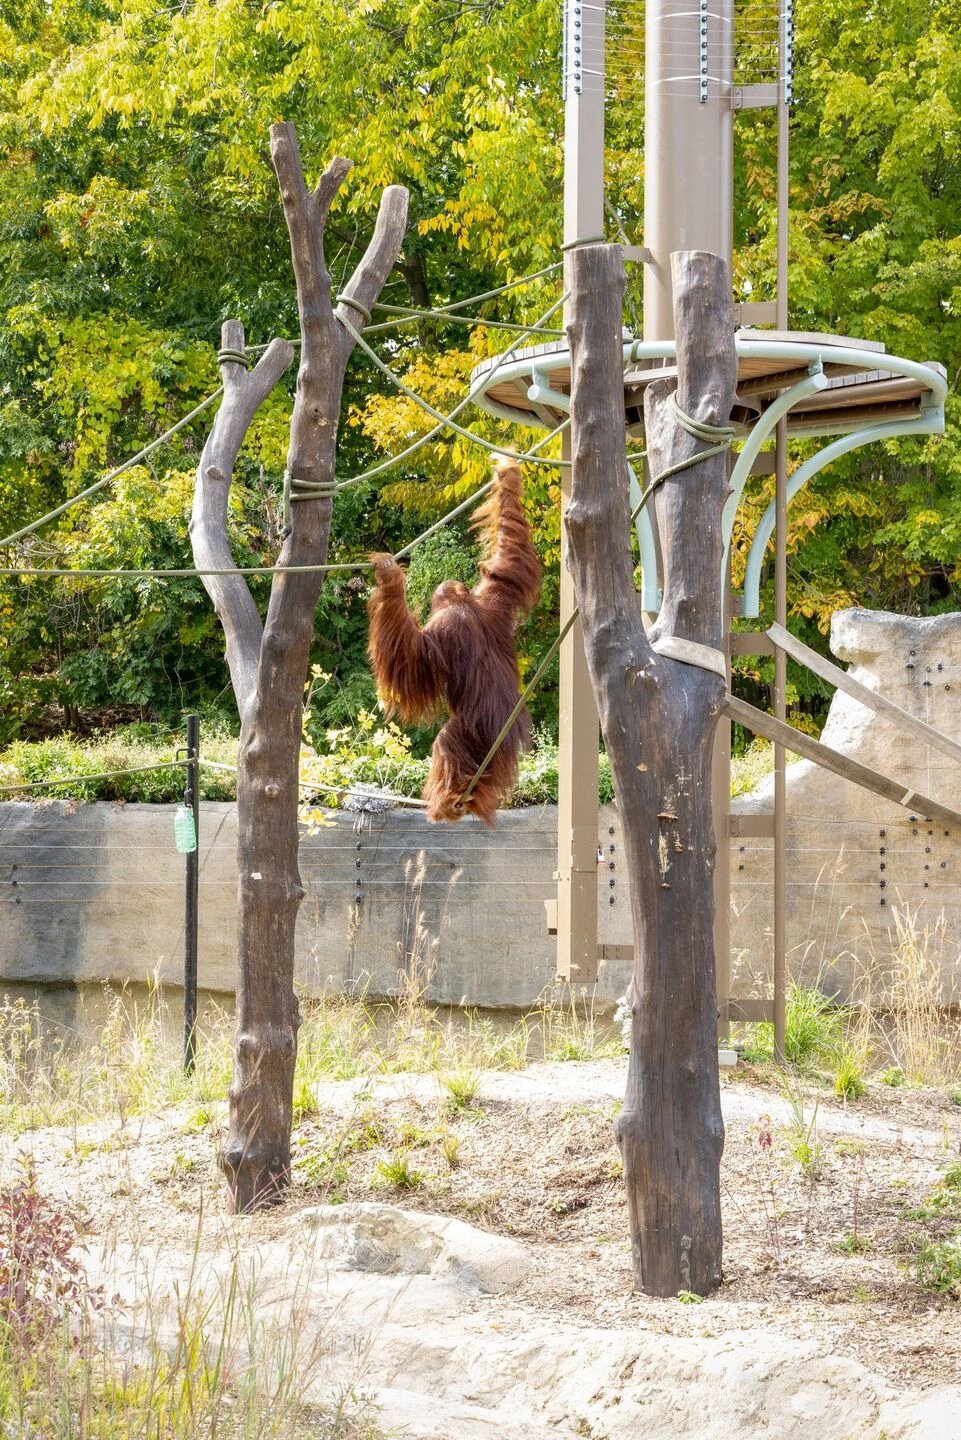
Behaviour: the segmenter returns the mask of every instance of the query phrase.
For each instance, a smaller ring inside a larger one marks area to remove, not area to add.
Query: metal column
[[[776,323],[778,331],[788,330],[788,207],[789,109],[792,97],[793,73],[793,0],[782,0],[779,19],[779,74],[777,120],[777,272]],[[786,807],[785,747],[774,745],[774,829],[773,966],[775,1062],[784,1063],[786,984]],[[778,422],[775,434],[775,623],[787,628],[787,583],[786,560],[787,520],[787,417]],[[777,719],[786,720],[786,653],[778,647],[775,652],[775,679],[774,712]]]
[[[646,11],[645,152],[645,243],[653,256],[644,273],[644,340],[672,339],[674,335],[670,258],[672,251],[699,249],[711,252],[731,263],[733,238],[733,0],[674,0],[648,0]]]
[[[184,803],[193,815],[196,843],[193,850],[185,854],[184,996],[184,1069],[188,1074],[194,1071],[196,1056],[196,1035],[198,967],[199,887],[199,836],[200,814],[199,783],[199,716],[190,713],[186,718],[187,744],[187,764],[185,768],[185,788]]]
[[[720,256],[731,266],[733,242],[733,0],[648,0],[646,16],[645,244],[652,253],[644,273],[644,340],[655,341],[674,338],[670,256],[675,250],[702,249]],[[724,1005],[730,996],[730,722],[722,716],[717,726],[712,771],[712,801],[716,837],[714,938],[719,1002]],[[726,1018],[718,1028],[726,1034]]]
[[[557,916],[557,978],[571,985],[595,983],[598,965],[597,844],[597,797],[599,725],[585,654],[580,621],[576,621],[560,650],[559,713]],[[604,94],[605,6],[602,0],[565,0],[564,28],[565,170],[564,245],[604,238]],[[577,603],[566,561],[566,538],[562,519],[570,499],[571,471],[567,466],[561,472],[561,516],[560,623],[565,625]],[[569,435],[565,434],[563,458],[570,460]]]

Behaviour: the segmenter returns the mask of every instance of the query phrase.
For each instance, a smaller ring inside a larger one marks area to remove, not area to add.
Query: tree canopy
[[[331,266],[336,286],[368,241],[381,188],[396,181],[410,189],[412,224],[384,298],[423,309],[477,294],[557,261],[561,236],[562,110],[559,78],[560,4],[553,0],[290,0],[159,6],[153,0],[24,0],[0,5],[0,526],[5,535],[84,488],[177,420],[217,386],[216,341],[223,318],[242,318],[251,344],[297,331],[290,257],[266,145],[270,122],[294,118],[309,172],[339,151],[356,161],[351,183],[330,217]],[[828,0],[797,6],[797,77],[791,153],[791,326],[879,339],[897,353],[944,362],[951,380],[946,438],[873,447],[840,460],[791,505],[790,608],[809,641],[849,602],[924,612],[958,608],[961,546],[957,377],[961,370],[961,20],[949,2]],[[0,581],[0,705],[7,734],[49,701],[76,713],[121,703],[163,716],[218,702],[227,681],[215,620],[197,581]],[[143,464],[21,545],[33,562],[106,567],[190,565],[186,526],[192,473],[208,419],[201,418]],[[337,498],[333,559],[401,545],[487,476],[487,456],[457,436],[442,435],[405,465]],[[635,62],[643,41],[643,5],[611,0],[607,178],[610,236],[643,237],[643,96]],[[771,295],[774,271],[774,112],[749,110],[737,118],[736,285],[759,300]],[[234,553],[255,565],[276,557],[290,387],[283,383],[257,418],[237,471]],[[376,337],[390,365],[441,410],[458,401],[475,360],[504,347],[506,331],[420,320]],[[353,475],[428,431],[432,422],[357,354],[349,373],[338,470]],[[329,723],[341,723],[371,695],[364,662],[364,582],[352,578],[325,587],[315,660],[336,678],[329,688]],[[531,470],[527,501],[549,576],[558,564],[556,471]],[[554,275],[470,309],[501,321],[530,322],[560,292]],[[521,646],[535,660],[549,641],[554,583]],[[770,491],[762,480],[748,496],[735,568]],[[450,551],[433,546],[420,561],[422,592]],[[489,437],[507,435],[503,425],[473,414],[470,426]],[[763,662],[742,683],[765,684]],[[754,0],[736,12],[747,25]],[[821,703],[815,686],[799,699]]]

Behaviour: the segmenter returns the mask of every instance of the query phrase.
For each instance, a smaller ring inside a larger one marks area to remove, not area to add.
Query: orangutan
[[[457,580],[444,581],[433,594],[428,621],[421,627],[407,605],[405,573],[391,555],[374,555],[376,585],[368,603],[370,619],[369,653],[379,695],[387,714],[409,724],[434,717],[445,705],[451,715],[433,744],[430,770],[423,792],[429,820],[459,820],[467,811],[493,825],[498,803],[515,784],[520,755],[530,743],[530,721],[526,710],[520,712],[468,799],[462,797],[519,698],[519,675],[514,636],[518,621],[530,614],[540,591],[540,569],[521,502],[521,473],[516,461],[498,458],[494,491],[472,522],[483,538],[484,550],[480,581],[471,589]]]

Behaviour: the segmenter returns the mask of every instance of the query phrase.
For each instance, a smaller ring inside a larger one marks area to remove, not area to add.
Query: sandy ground
[[[817,1164],[805,1170],[793,1153],[798,1133],[789,1102],[776,1078],[744,1066],[721,1074],[726,1137],[722,1173],[725,1243],[724,1286],[701,1305],[654,1300],[632,1293],[626,1202],[611,1124],[625,1084],[626,1061],[534,1065],[521,1072],[487,1072],[469,1109],[449,1114],[448,1094],[433,1076],[409,1075],[325,1084],[317,1094],[317,1113],[297,1124],[294,1137],[295,1185],[285,1205],[240,1221],[226,1216],[216,1157],[226,1117],[184,1110],[151,1119],[129,1118],[79,1128],[36,1130],[1,1144],[5,1171],[15,1156],[32,1156],[43,1191],[85,1209],[96,1232],[135,1244],[140,1237],[179,1249],[219,1247],[240,1232],[257,1241],[287,1231],[298,1209],[331,1200],[375,1199],[462,1218],[522,1241],[533,1257],[532,1274],[520,1292],[478,1300],[490,1322],[513,1332],[547,1320],[628,1330],[639,1322],[668,1334],[719,1337],[732,1330],[753,1329],[823,1344],[839,1355],[853,1357],[900,1388],[916,1389],[961,1382],[961,1302],[921,1290],[913,1277],[912,1254],[922,1233],[935,1238],[961,1230],[961,1216],[910,1217],[961,1153],[961,1109],[944,1093],[872,1086],[862,1099],[845,1103],[806,1082],[802,1101]],[[378,1167],[400,1153],[420,1178],[411,1189],[393,1189]]]

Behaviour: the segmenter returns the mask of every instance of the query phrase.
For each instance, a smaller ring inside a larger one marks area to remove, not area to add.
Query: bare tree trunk
[[[635,946],[631,1049],[625,1105],[617,1123],[629,1203],[635,1287],[650,1294],[707,1293],[721,1282],[720,1160],[723,1144],[717,1061],[713,894],[715,844],[711,808],[711,745],[725,683],[715,671],[657,653],[657,640],[671,636],[721,650],[721,512],[728,488],[726,455],[716,455],[666,480],[655,493],[665,569],[664,601],[657,627],[646,636],[633,583],[623,412],[621,328],[625,274],[619,246],[586,246],[567,255],[571,304],[573,492],[567,518],[570,563],[583,622],[589,667],[612,771],[627,855]],[[673,256],[678,355],[677,403],[688,416],[714,425],[726,423],[733,401],[736,372],[728,273],[722,261],[700,251]],[[705,446],[678,426],[668,402],[675,384],[664,380],[648,387],[645,408],[649,465],[654,476]]]
[[[298,789],[302,698],[323,569],[275,575],[264,625],[239,574],[205,579],[227,637],[227,657],[241,718],[238,776],[239,919],[235,1051],[228,1140],[221,1158],[235,1210],[241,1213],[277,1197],[290,1180],[290,1134],[299,1009],[293,987],[296,918],[304,893],[298,866]],[[292,125],[271,127],[271,151],[289,231],[301,327],[301,356],[287,465],[292,490],[304,496],[291,505],[291,526],[278,561],[280,567],[324,566],[327,560],[339,416],[345,370],[354,342],[338,315],[349,315],[355,330],[378,295],[400,250],[406,225],[407,192],[398,186],[385,190],[373,239],[343,294],[356,304],[333,307],[324,255],[324,229],[329,208],[351,165],[344,159],[333,160],[313,193],[306,190]],[[222,366],[226,395],[200,463],[191,530],[197,566],[231,566],[226,524],[230,477],[245,432],[256,409],[293,356],[286,342],[274,341],[250,376],[229,358]],[[224,327],[224,348],[243,347],[243,330]]]

